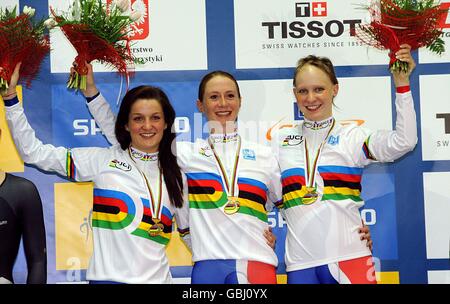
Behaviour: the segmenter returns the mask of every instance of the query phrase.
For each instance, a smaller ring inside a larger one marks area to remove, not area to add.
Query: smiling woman
[[[312,56],[301,59],[298,65],[295,74],[293,82],[294,87],[293,91],[300,109],[307,119],[315,121],[324,120],[332,115],[333,98],[338,94],[339,88],[338,82],[336,77],[334,71],[331,61],[327,59],[319,60]]]
[[[303,112],[305,120],[296,126],[280,130],[276,140],[277,155],[280,166],[283,188],[283,200],[282,213],[288,225],[286,240],[286,271],[288,275],[288,283],[376,283],[375,271],[370,250],[364,244],[357,232],[362,220],[358,209],[365,204],[361,196],[361,180],[364,167],[375,161],[387,162],[395,160],[413,149],[417,141],[417,133],[415,111],[409,84],[409,77],[415,66],[408,45],[402,45],[396,55],[398,59],[408,63],[408,71],[393,72],[393,79],[397,90],[396,98],[397,118],[395,131],[371,131],[354,124],[340,125],[333,116],[333,100],[339,90],[338,82],[331,61],[327,58],[311,55],[299,60],[293,79],[293,90],[299,109]],[[291,146],[283,143],[292,138],[299,138],[298,144]]]
[[[227,133],[236,132],[236,122],[241,104],[241,97],[239,87],[237,82],[231,74],[221,71],[215,71],[205,76],[200,83],[198,95],[197,106],[200,112],[204,113],[207,119],[210,124],[217,124],[214,126],[210,126],[210,133]]]
[[[167,128],[161,106],[155,99],[140,99],[131,107],[129,122],[124,128],[130,133],[131,138],[134,147],[147,153],[153,153],[158,151],[160,142],[162,138],[164,129]]]
[[[127,148],[130,144],[135,148],[147,153],[153,153],[158,151],[160,143],[163,139],[164,130],[168,129],[164,112],[169,110],[163,110],[163,105],[167,108],[168,99],[164,92],[156,88],[149,90],[150,87],[141,86],[131,90],[128,96],[124,97],[121,107],[123,111],[119,113],[116,128],[116,135],[123,149]],[[174,116],[174,113],[166,113],[170,116]]]
[[[158,88],[147,86],[137,87],[127,92],[121,105],[115,127],[117,137],[120,145],[109,148],[76,148],[70,149],[45,145],[35,137],[34,131],[29,124],[15,93],[20,64],[14,72],[5,102],[7,120],[18,150],[24,161],[45,170],[55,172],[76,181],[93,181],[94,185],[93,210],[92,219],[94,246],[86,277],[92,283],[171,283],[172,279],[165,250],[171,236],[174,216],[189,246],[187,209],[183,208],[183,179],[170,145],[175,135],[170,131],[175,120],[175,113],[165,93]]]

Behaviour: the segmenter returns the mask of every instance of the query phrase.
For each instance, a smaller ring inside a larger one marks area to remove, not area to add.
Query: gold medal
[[[240,205],[238,196],[238,192],[235,187],[238,174],[237,173],[239,158],[241,147],[241,140],[239,135],[236,136],[238,142],[233,169],[232,171],[231,180],[228,180],[227,174],[225,169],[219,157],[216,153],[213,141],[212,143],[211,137],[207,140],[210,146],[216,161],[217,166],[221,175],[222,180],[224,183],[228,197],[228,200],[226,204],[223,209],[225,214],[230,215],[237,213],[240,209]]]
[[[152,219],[154,223],[148,230],[149,235],[153,237],[160,235],[163,231],[164,226],[162,225],[164,224],[160,223],[160,220],[156,218],[152,218]]]
[[[315,177],[317,172],[319,160],[321,153],[322,149],[333,129],[336,121],[332,118],[332,122],[328,122],[323,126],[318,125],[319,128],[328,126],[327,124],[331,123],[331,126],[326,135],[324,139],[318,148],[314,159],[310,159],[308,147],[307,143],[307,139],[305,136],[304,143],[304,157],[306,170],[305,175],[306,192],[302,198],[302,204],[307,205],[313,204],[318,200],[319,196],[316,186]],[[314,122],[315,123],[309,127],[313,127],[318,123]]]
[[[238,197],[229,196],[228,199],[228,201],[224,208],[224,212],[228,215],[231,215],[239,211],[240,206],[239,202]]]
[[[313,187],[306,187],[307,193],[303,196],[302,201],[302,202],[304,205],[308,205],[314,203],[318,198],[318,193],[317,193],[315,188]]]

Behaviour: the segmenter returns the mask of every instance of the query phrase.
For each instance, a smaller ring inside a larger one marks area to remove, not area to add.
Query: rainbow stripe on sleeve
[[[74,180],[75,180],[76,176],[76,168],[72,157],[72,153],[71,149],[67,149],[66,156],[66,174],[69,179]]]
[[[189,227],[184,229],[177,228],[177,229],[179,233],[180,237],[184,237],[189,234],[190,234],[190,230]]]
[[[367,159],[376,160],[376,159],[371,153],[369,149],[369,145],[370,135],[365,141],[362,147],[363,152],[365,156]]]

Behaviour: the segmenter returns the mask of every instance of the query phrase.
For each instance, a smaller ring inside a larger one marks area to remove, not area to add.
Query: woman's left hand
[[[370,250],[372,253],[373,245],[373,240],[372,242],[370,231],[368,226],[364,225],[364,226],[359,228],[358,232],[360,233],[360,239],[363,240],[367,240],[366,245]]]
[[[276,236],[273,234],[272,229],[270,226],[269,228],[264,231],[264,236],[266,239],[268,245],[273,249],[275,249],[276,241]]]

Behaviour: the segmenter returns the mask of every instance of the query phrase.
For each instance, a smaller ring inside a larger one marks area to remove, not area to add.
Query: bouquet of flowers
[[[123,14],[128,10],[129,0],[116,0],[109,6],[102,2],[102,0],[75,0],[71,6],[69,12],[60,14],[51,9],[53,22],[55,26],[60,27],[62,31],[78,53],[75,59],[74,67],[75,72],[71,74],[67,84],[68,88],[81,89],[86,89],[87,63],[96,60],[116,68],[119,74],[129,77],[130,73],[129,66],[135,61],[130,50],[130,41],[128,37],[130,26],[138,16],[127,16]]]
[[[409,44],[412,50],[425,46],[433,52],[440,54],[444,51],[444,42],[440,37],[442,33],[442,29],[439,25],[442,18],[445,18],[447,10],[442,9],[439,4],[434,0],[372,0],[369,5],[365,7],[369,12],[371,16],[371,24],[360,25],[356,32],[356,36],[364,43],[379,49],[386,49],[390,51],[390,67],[391,71],[406,71],[408,68],[407,63],[395,59],[395,53],[401,44]]]
[[[0,9],[0,90],[3,91],[7,90],[12,74],[17,63],[22,62],[20,76],[20,81],[25,83],[26,87],[30,87],[32,81],[36,76],[42,61],[50,49],[49,36],[44,33],[46,29],[43,20],[35,21],[33,17],[35,13],[35,9],[25,6],[21,14],[16,13],[17,9],[8,10],[7,8],[4,10]]]

